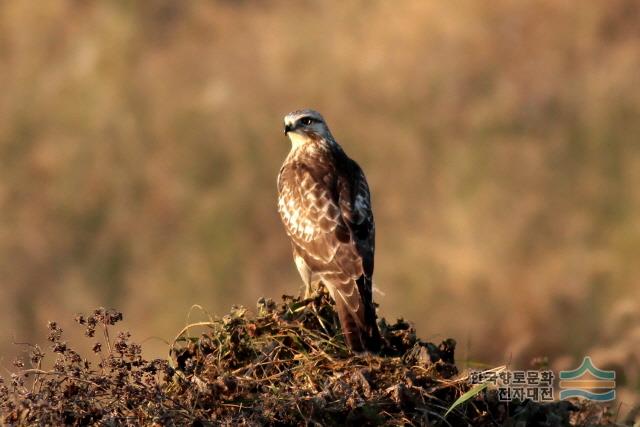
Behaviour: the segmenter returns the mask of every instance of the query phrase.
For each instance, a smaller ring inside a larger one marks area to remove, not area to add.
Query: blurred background
[[[296,293],[301,285],[276,208],[275,178],[290,145],[282,134],[282,117],[290,110],[309,106],[322,112],[345,150],[364,167],[372,190],[377,226],[376,282],[381,315],[391,320],[401,316],[413,322],[423,340],[457,339],[459,365],[482,363],[529,367],[532,357],[547,356],[553,368],[573,368],[588,353],[599,367],[618,370],[619,394],[630,404],[640,389],[640,16],[640,3],[634,0],[570,1],[359,1],[347,2],[211,1],[167,2],[24,1],[0,3],[0,336],[0,368],[4,375],[21,348],[11,342],[36,342],[46,346],[46,321],[55,319],[76,338],[72,317],[100,305],[123,310],[128,327],[150,357],[166,357],[166,343],[188,322],[207,317],[201,310],[189,311],[197,303],[213,316],[224,315],[233,303],[255,308],[257,297]]]

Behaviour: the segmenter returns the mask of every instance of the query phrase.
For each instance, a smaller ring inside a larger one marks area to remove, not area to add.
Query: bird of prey
[[[344,336],[349,347],[356,353],[376,352],[380,345],[380,335],[376,322],[375,308],[372,298],[372,278],[374,266],[375,228],[370,199],[370,194],[365,175],[357,163],[348,157],[332,135],[324,119],[316,110],[302,109],[287,114],[284,119],[284,132],[291,140],[291,149],[279,172],[277,184],[279,193],[278,210],[292,244],[294,261],[306,287],[306,297],[321,283],[325,285],[335,303]]]

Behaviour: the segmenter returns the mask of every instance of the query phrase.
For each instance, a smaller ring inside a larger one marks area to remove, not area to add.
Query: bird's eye
[[[307,126],[311,124],[313,120],[311,118],[307,117],[302,119],[302,123]]]

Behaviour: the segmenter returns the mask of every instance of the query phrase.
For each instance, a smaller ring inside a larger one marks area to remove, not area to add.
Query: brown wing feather
[[[377,351],[380,341],[380,337],[376,322],[375,308],[372,298],[372,284],[373,264],[375,245],[375,226],[371,206],[369,189],[364,174],[358,165],[341,152],[339,163],[343,172],[339,177],[338,183],[339,201],[341,208],[342,217],[350,231],[352,251],[358,254],[360,270],[357,278],[352,276],[352,280],[341,294],[347,308],[347,313],[341,315],[341,322],[344,326],[348,319],[342,321],[342,317],[351,316],[358,327],[351,330],[351,337],[346,336],[351,348],[359,347],[373,351]],[[336,299],[339,315],[341,311],[339,299]],[[338,264],[349,263],[349,259]]]
[[[379,339],[371,293],[371,276],[373,272],[374,228],[370,204],[368,187],[361,169],[343,153],[344,158],[328,158],[317,153],[313,158],[295,159],[285,162],[278,179],[279,200],[278,208],[287,232],[297,253],[301,255],[311,271],[318,275],[329,290],[335,302],[347,343],[355,351],[374,350]]]

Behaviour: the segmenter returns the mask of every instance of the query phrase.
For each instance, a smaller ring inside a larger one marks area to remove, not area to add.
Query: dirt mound
[[[383,319],[379,322],[384,344],[380,355],[351,355],[339,332],[339,321],[327,294],[322,291],[316,297],[306,300],[285,296],[280,304],[263,298],[258,302],[257,314],[251,316],[245,308],[235,308],[223,319],[189,325],[180,333],[171,347],[169,360],[143,360],[140,346],[131,342],[129,333],[121,332],[111,340],[113,325],[123,318],[119,312],[101,309],[76,319],[90,338],[102,337],[92,345],[98,360],[87,360],[63,341],[62,332],[55,323],[49,323],[51,348],[56,359],[52,370],[42,370],[44,351],[33,345],[29,361],[16,361],[17,370],[6,383],[0,383],[0,424],[198,425],[227,424],[239,425],[515,425],[523,422],[528,425],[554,425],[605,424],[606,420],[598,408],[580,407],[568,402],[538,404],[530,401],[505,403],[499,402],[494,392],[471,392],[466,377],[460,377],[454,362],[455,341],[448,339],[437,345],[419,340],[413,328],[402,319],[391,325]],[[196,327],[205,328],[205,332],[191,337]]]

